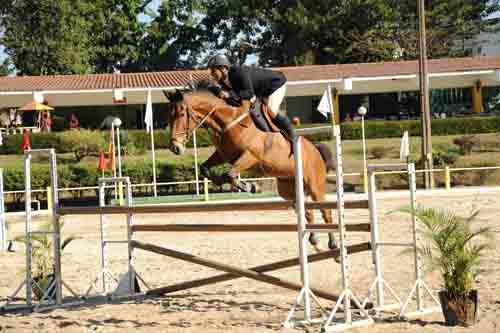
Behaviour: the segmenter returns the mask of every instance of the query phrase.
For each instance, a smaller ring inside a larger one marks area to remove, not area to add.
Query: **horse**
[[[229,182],[234,186],[238,186],[238,174],[243,171],[258,168],[264,176],[277,178],[277,185],[278,193],[284,200],[295,200],[295,165],[290,142],[279,132],[263,132],[256,127],[246,108],[231,106],[208,90],[195,90],[184,92],[163,92],[170,102],[168,117],[171,135],[169,149],[175,154],[180,155],[185,152],[186,144],[196,129],[203,126],[209,130],[212,142],[217,150],[204,162],[200,166],[201,174],[218,184]],[[303,137],[302,144],[304,190],[306,195],[310,195],[312,201],[324,201],[326,193],[327,172],[335,167],[329,148],[323,144],[314,144]],[[221,178],[214,178],[209,176],[210,168],[227,162],[232,165],[228,174]],[[333,224],[331,209],[321,209],[322,218],[326,224]],[[312,232],[309,237],[309,243],[319,250],[318,237]],[[330,249],[338,248],[332,231],[329,235],[328,245]],[[306,210],[305,215],[308,223],[314,223],[314,213],[310,210]]]

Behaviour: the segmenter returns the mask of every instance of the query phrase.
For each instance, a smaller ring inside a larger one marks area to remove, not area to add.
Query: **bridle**
[[[187,142],[193,135],[196,130],[202,126],[217,109],[218,105],[216,105],[204,116],[201,119],[191,130],[188,122],[192,121],[196,123],[197,119],[194,112],[192,110],[191,106],[186,103],[187,107],[187,123],[183,132],[175,133],[176,137],[180,136],[184,136],[184,140]],[[249,110],[248,110],[237,117],[228,124],[224,126],[215,131],[222,137],[223,134],[233,127],[238,124],[249,115]]]

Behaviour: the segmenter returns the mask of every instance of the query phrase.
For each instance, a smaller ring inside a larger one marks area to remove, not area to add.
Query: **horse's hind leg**
[[[293,178],[286,179],[278,178],[277,183],[278,192],[281,197],[286,200],[296,200],[295,193],[295,182]],[[310,244],[319,250],[318,244],[320,243],[315,233],[310,233],[309,240]],[[305,216],[308,224],[314,224],[314,216],[313,211],[309,210],[305,210]]]
[[[320,182],[315,186],[310,186],[310,191],[311,197],[313,201],[324,201],[326,197],[326,182]],[[325,224],[333,224],[332,209],[320,209]],[[329,240],[328,245],[331,250],[332,249],[338,248],[333,232],[328,232]]]

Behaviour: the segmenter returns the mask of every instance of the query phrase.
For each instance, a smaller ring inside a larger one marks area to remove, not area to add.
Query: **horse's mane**
[[[184,95],[202,94],[206,94],[211,96],[217,98],[218,93],[220,88],[208,79],[202,79],[197,81],[193,81],[188,84],[184,90],[178,90],[174,93],[165,93],[167,97],[171,103],[176,103],[181,101],[184,99]]]

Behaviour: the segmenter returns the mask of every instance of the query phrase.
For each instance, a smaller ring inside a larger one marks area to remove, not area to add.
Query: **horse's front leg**
[[[200,173],[202,176],[207,178],[213,181],[218,185],[222,185],[225,181],[222,177],[216,177],[210,176],[210,170],[212,167],[220,165],[226,162],[223,156],[220,152],[216,150],[207,160],[200,165]]]
[[[228,173],[229,181],[232,185],[246,192],[255,192],[255,185],[239,181],[238,176],[241,172],[248,169],[252,167],[258,163],[258,161],[254,155],[247,149],[234,163],[233,161],[232,167]]]

